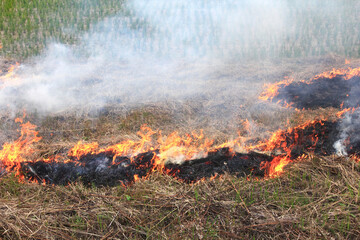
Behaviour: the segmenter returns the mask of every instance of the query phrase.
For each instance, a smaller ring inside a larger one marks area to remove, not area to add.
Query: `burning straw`
[[[0,153],[1,165],[8,172],[15,172],[19,178],[41,183],[66,185],[75,181],[81,181],[86,185],[111,186],[119,184],[126,186],[131,184],[138,180],[147,178],[155,172],[172,176],[182,182],[193,183],[206,178],[212,178],[227,173],[239,176],[273,177],[282,173],[287,165],[302,158],[304,154],[311,153],[327,156],[339,150],[334,148],[340,144],[343,153],[357,156],[360,148],[360,142],[357,137],[359,132],[356,127],[339,128],[347,122],[342,119],[358,119],[359,111],[344,109],[337,114],[338,120],[317,120],[306,122],[298,126],[274,132],[269,139],[252,143],[243,141],[241,136],[235,140],[219,145],[214,145],[214,141],[205,137],[202,131],[195,131],[182,136],[176,131],[164,137],[160,131],[152,129],[144,124],[138,132],[138,140],[126,140],[114,145],[102,148],[96,142],[84,144],[80,142],[69,151],[67,158],[56,155],[49,158],[32,159],[33,150],[31,145],[41,140],[35,126],[28,122],[24,123],[22,119],[17,119],[22,129],[20,138],[12,143],[5,143]],[[345,106],[349,106],[353,97],[350,93],[357,92],[340,84],[348,86],[360,84],[359,69],[350,69],[344,70],[335,70],[318,75],[308,82],[303,81],[299,82],[283,81],[268,88],[260,97],[264,99],[266,94],[272,100],[279,98],[296,106],[316,106],[325,102],[330,106],[337,106],[339,99],[330,94],[337,94],[337,90],[341,89],[346,97]],[[304,86],[314,90],[316,96],[324,98],[321,102],[317,97],[309,97],[303,94]],[[285,93],[289,93],[289,98],[283,99]],[[347,125],[355,126],[353,122],[348,121]],[[331,88],[335,82],[340,86]],[[236,150],[240,149],[247,150],[241,153]]]

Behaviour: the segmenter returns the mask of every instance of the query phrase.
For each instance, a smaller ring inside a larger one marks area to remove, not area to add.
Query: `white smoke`
[[[335,153],[339,156],[346,156],[348,155],[346,149],[345,143],[345,139],[343,138],[341,138],[335,142],[333,146],[334,147],[336,152]]]
[[[339,125],[340,130],[339,139],[335,142],[333,146],[335,149],[337,155],[340,156],[346,156],[348,155],[347,150],[346,143],[345,143],[349,136],[354,130],[354,126],[355,126],[352,120],[352,115],[346,113],[343,119],[340,120]]]
[[[360,127],[360,110],[356,109],[353,113],[346,113],[344,117],[345,118],[340,119],[338,126],[339,132],[339,139],[334,143],[334,147],[336,151],[336,154],[340,156],[347,156],[349,152],[351,153],[359,149],[360,143],[360,137],[359,133]]]
[[[282,49],[282,42],[287,38],[297,36],[292,26],[294,20],[289,7],[289,1],[283,0],[132,0],[125,2],[124,11],[115,16],[105,19],[83,35],[75,46],[71,46],[58,43],[49,44],[47,50],[33,60],[31,64],[23,65],[18,73],[18,81],[6,81],[0,90],[0,104],[4,108],[34,110],[45,113],[72,109],[99,108],[109,104],[136,104],[166,100],[181,100],[201,96],[236,105],[239,97],[243,97],[244,89],[252,89],[254,83],[237,78],[239,70],[228,69],[227,64],[246,60],[250,58],[266,58]],[[307,9],[309,5],[295,4],[296,9]]]
[[[211,91],[214,95],[218,90],[213,88],[207,81],[208,73],[219,63],[241,59],[241,53],[250,46],[255,44],[260,47],[266,47],[269,41],[281,41],[283,37],[282,33],[286,19],[283,1],[274,1],[248,0],[242,1],[226,0],[222,1],[212,0],[207,1],[201,0],[158,0],[154,1],[140,0],[127,1],[124,12],[116,16],[105,19],[84,35],[74,47],[58,43],[50,44],[44,54],[35,58],[31,64],[23,65],[17,73],[18,81],[4,83],[0,92],[0,101],[2,105],[12,109],[24,108],[41,112],[54,112],[73,108],[77,109],[85,107],[98,108],[108,104],[153,102],[168,99],[181,100]],[[224,82],[223,91],[233,89],[234,82]]]

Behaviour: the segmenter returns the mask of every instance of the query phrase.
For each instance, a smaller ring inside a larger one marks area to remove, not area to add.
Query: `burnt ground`
[[[323,77],[313,80],[310,82],[294,82],[286,86],[283,85],[278,91],[278,95],[272,101],[279,102],[277,101],[291,103],[293,104],[290,106],[300,109],[312,109],[332,107],[337,108],[345,107],[346,108],[360,106],[360,77],[356,76],[346,80],[343,75],[332,78],[327,78]]]
[[[21,171],[27,179],[36,181],[42,183],[61,185],[67,185],[76,181],[80,181],[86,186],[104,186],[129,185],[135,183],[135,175],[139,178],[147,177],[152,174],[155,168],[153,160],[155,152],[148,152],[138,155],[131,159],[124,157],[116,157],[114,160],[114,154],[110,153],[102,153],[94,155],[86,155],[77,161],[65,163],[57,162],[52,162],[48,163],[43,161],[33,162],[26,162],[22,164]],[[183,182],[190,183],[194,183],[200,180],[227,173],[242,177],[250,175],[257,177],[264,177],[265,172],[261,164],[272,160],[273,157],[263,154],[251,152],[247,154],[242,154],[238,153],[234,154],[230,153],[228,149],[225,148],[209,153],[207,157],[188,161],[182,164],[176,164],[170,163],[164,165],[163,173],[174,177]]]

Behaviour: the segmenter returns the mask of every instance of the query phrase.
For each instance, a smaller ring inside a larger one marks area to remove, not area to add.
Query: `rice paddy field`
[[[350,58],[360,56],[360,37],[359,2],[355,0],[343,0],[339,6],[338,1],[298,1],[284,0],[280,3],[287,7],[284,11],[289,19],[285,25],[281,26],[282,31],[274,34],[271,29],[265,30],[263,34],[258,34],[256,28],[245,31],[239,41],[242,46],[238,56],[254,59],[267,58],[322,56],[328,54],[336,54]],[[50,43],[55,41],[70,44],[76,44],[77,40],[86,32],[97,31],[96,24],[108,17],[119,15],[127,16],[131,19],[134,15],[124,7],[124,0],[108,0],[104,1],[96,0],[82,1],[84,0],[64,1],[53,0],[47,1],[35,0],[31,1],[11,0],[5,0],[0,2],[0,43],[2,47],[0,51],[0,56],[15,58],[20,61],[38,54]],[[138,28],[145,23],[140,21],[132,21],[131,28]],[[238,27],[234,25],[234,30]]]
[[[94,0],[88,1],[77,0],[75,1],[60,1],[56,0],[44,1],[39,0],[33,1],[10,1],[7,0],[0,3],[0,44],[2,45],[1,56],[11,57],[19,59],[24,59],[39,54],[50,41],[57,41],[70,44],[74,44],[84,31],[88,31],[95,24],[100,21],[117,13],[122,10],[122,1],[117,0],[105,1]]]

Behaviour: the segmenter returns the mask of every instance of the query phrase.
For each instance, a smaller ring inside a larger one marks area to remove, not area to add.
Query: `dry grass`
[[[142,180],[127,189],[122,187],[104,188],[87,188],[77,183],[66,187],[56,186],[41,186],[29,183],[18,183],[14,176],[4,176],[0,188],[0,233],[7,239],[136,239],[331,239],[356,239],[360,233],[359,221],[360,217],[359,203],[360,191],[359,183],[360,175],[360,165],[351,160],[343,158],[309,156],[307,160],[293,165],[288,169],[287,173],[278,178],[266,180],[253,180],[239,179],[228,175],[212,181],[207,181],[192,185],[183,184],[170,177],[159,174],[152,175],[149,180]]]

